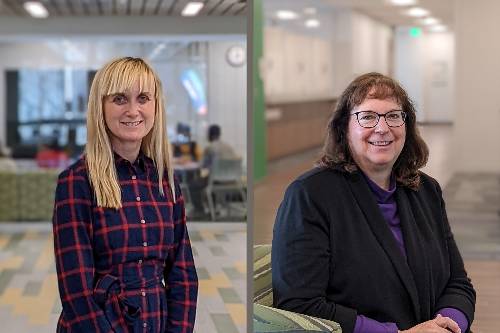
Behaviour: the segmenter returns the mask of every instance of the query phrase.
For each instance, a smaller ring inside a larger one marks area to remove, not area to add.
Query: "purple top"
[[[455,321],[459,326],[461,330],[461,332],[465,333],[468,327],[469,327],[469,323],[463,312],[462,312],[458,309],[446,307],[448,308],[443,308],[438,311],[437,311],[436,315],[440,314],[444,317],[448,317]]]
[[[395,238],[402,255],[406,258],[406,252],[399,217],[397,211],[397,205],[394,194],[396,190],[396,183],[395,178],[391,175],[389,190],[387,191],[381,188],[374,182],[363,174],[371,190],[374,195],[381,212],[388,224]],[[354,333],[398,333],[398,326],[394,323],[382,323],[359,314],[355,324]],[[462,332],[466,332],[469,325],[468,321],[463,312],[453,308],[441,308],[436,314],[440,314],[445,317],[449,317],[458,324]]]
[[[389,187],[387,191],[381,188],[374,182],[365,175],[365,179],[366,179],[369,186],[375,196],[375,198],[383,216],[387,222],[391,231],[393,234],[397,242],[397,244],[402,254],[406,258],[406,252],[404,244],[404,241],[400,224],[400,221],[397,210],[397,205],[394,194],[396,190],[396,183],[395,178],[391,176]]]

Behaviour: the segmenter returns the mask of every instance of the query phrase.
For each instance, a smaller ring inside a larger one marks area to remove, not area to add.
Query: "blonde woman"
[[[59,288],[63,309],[58,322],[57,332],[192,332],[194,325],[198,283],[187,229],[183,199],[178,186],[174,181],[166,130],[166,124],[161,82],[150,66],[141,59],[128,57],[111,61],[98,71],[91,87],[88,105],[87,128],[87,143],[84,156],[59,175],[53,220],[54,245]]]

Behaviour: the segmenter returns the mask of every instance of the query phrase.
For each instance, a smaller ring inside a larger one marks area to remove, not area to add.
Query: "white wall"
[[[286,102],[316,100],[338,97],[351,81],[358,75],[373,71],[389,74],[391,49],[393,33],[390,27],[375,20],[365,15],[348,9],[332,8],[321,13],[321,26],[315,34],[313,28],[301,31],[296,25],[278,24],[274,21],[265,27],[264,44],[264,57],[261,67],[268,102]]]
[[[352,18],[351,11],[339,9],[333,13],[332,18],[334,25],[333,34],[331,38],[332,51],[333,55],[332,59],[333,63],[334,82],[333,83],[333,96],[339,96],[347,86],[354,76],[352,70],[352,23],[351,25]]]
[[[374,71],[384,74],[389,74],[389,57],[392,35],[392,31],[390,27],[367,16],[356,12],[352,12],[351,27],[352,25],[352,71],[355,76]]]
[[[221,126],[222,132],[221,139],[230,144],[243,159],[246,166],[246,153],[247,123],[246,119],[247,109],[247,65],[236,67],[231,66],[226,59],[227,50],[232,46],[237,45],[244,47],[246,50],[246,44],[243,40],[233,42],[210,42],[208,52],[208,107],[207,126],[211,124],[217,124]]]
[[[264,55],[261,61],[261,75],[264,82],[265,95],[267,103],[275,103],[331,99],[333,95],[332,49],[328,40],[324,38],[287,30],[281,27],[264,27]]]
[[[452,32],[434,33],[424,33],[418,37],[410,36],[409,27],[398,27],[395,34],[394,53],[394,77],[399,80],[415,103],[417,108],[417,120],[421,122],[448,123],[453,121],[454,101],[454,70],[454,36]]]
[[[334,12],[332,19],[334,20],[334,33],[331,40],[333,51],[333,61],[334,85],[333,90],[335,96],[339,96],[353,79],[358,76],[365,73],[374,71],[388,75],[390,67],[390,56],[393,33],[390,27],[371,18],[365,15],[351,10],[343,9],[339,9]]]
[[[442,32],[440,33],[434,33],[426,34],[424,40],[424,55],[425,59],[424,80],[424,93],[425,121],[435,123],[446,123],[453,122],[455,106],[455,40],[453,32]]]
[[[500,21],[497,16],[500,11],[500,1],[494,0],[456,0],[456,19],[455,23],[457,60],[456,67],[456,102],[454,146],[454,158],[457,171],[470,172],[500,172],[500,98],[500,40],[497,35],[500,30]]]

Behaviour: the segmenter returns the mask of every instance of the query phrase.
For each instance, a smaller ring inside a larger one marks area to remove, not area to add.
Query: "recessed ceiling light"
[[[316,28],[320,26],[320,21],[316,19],[309,19],[305,21],[305,26],[308,28]]]
[[[405,13],[410,16],[415,17],[424,17],[430,14],[431,13],[427,10],[423,8],[419,7],[414,7],[409,9],[405,12]]]
[[[427,17],[422,19],[421,18],[421,23],[425,25],[435,25],[439,23],[440,21],[437,19],[433,17]]]
[[[278,10],[276,13],[277,18],[283,20],[291,20],[296,19],[298,18],[298,14],[295,12],[288,10]]]
[[[428,27],[428,30],[432,32],[444,32],[448,29],[447,28],[445,25],[439,24],[440,25],[435,25]]]
[[[42,3],[35,1],[28,1],[23,4],[24,9],[33,17],[38,18],[46,18],[50,15],[49,14],[47,10],[43,5]]]
[[[203,2],[188,2],[182,11],[181,14],[183,16],[193,16],[197,15],[202,8],[203,8],[204,4]]]
[[[390,3],[397,6],[406,6],[415,5],[417,4],[417,0],[389,0]]]

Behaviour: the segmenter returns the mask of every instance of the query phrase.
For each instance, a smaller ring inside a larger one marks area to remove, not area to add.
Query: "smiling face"
[[[154,124],[155,108],[155,98],[154,91],[141,91],[139,83],[135,82],[130,89],[120,93],[115,93],[105,97],[103,102],[105,123],[109,131],[111,143],[114,150],[119,153],[124,150],[139,149],[143,138],[150,132]]]
[[[353,159],[363,172],[369,175],[373,173],[386,172],[390,173],[404,146],[406,134],[405,124],[399,127],[389,127],[383,117],[380,117],[378,124],[372,128],[365,128],[360,126],[355,115],[352,113],[363,111],[372,111],[381,114],[385,114],[394,110],[400,110],[403,108],[393,98],[383,99],[365,98],[364,102],[353,108],[349,120],[347,137],[349,146]]]

